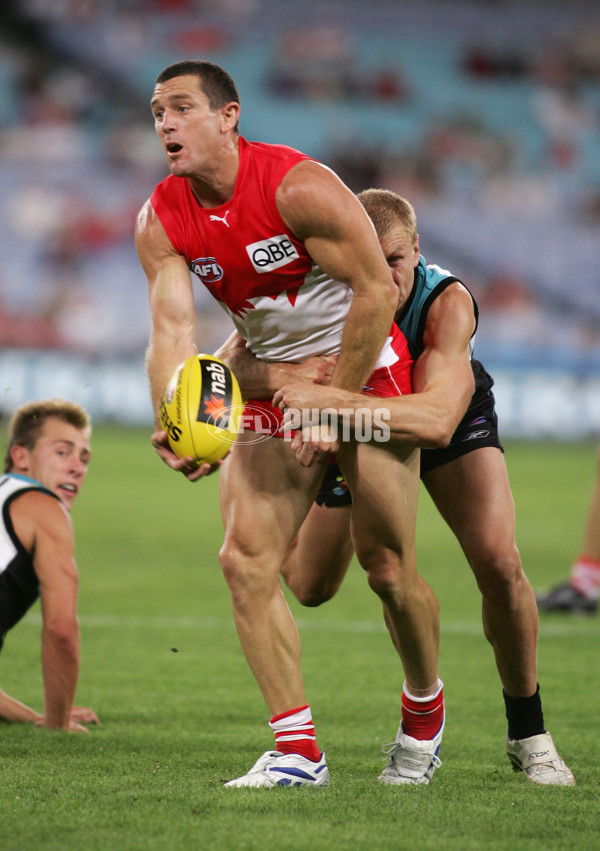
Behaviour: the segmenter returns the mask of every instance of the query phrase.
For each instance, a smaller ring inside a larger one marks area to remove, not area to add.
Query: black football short
[[[495,399],[492,391],[493,381],[480,362],[473,359],[472,364],[475,381],[475,390],[469,407],[454,433],[448,446],[440,449],[421,449],[421,477],[431,470],[479,448],[490,446],[504,451],[499,439],[497,415],[495,409]],[[351,494],[337,463],[329,463],[316,499],[317,504],[329,507],[337,507],[351,504]]]
[[[492,391],[493,381],[483,367],[478,361],[473,361],[473,367],[476,383],[474,394],[466,413],[456,429],[448,446],[440,449],[421,449],[421,477],[431,470],[476,449],[489,446],[498,448],[503,452],[498,433],[498,420],[495,408],[495,399]]]

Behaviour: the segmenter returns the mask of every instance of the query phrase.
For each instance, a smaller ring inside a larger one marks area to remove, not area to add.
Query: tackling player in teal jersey
[[[421,478],[437,507],[461,544],[482,594],[484,632],[493,649],[502,685],[508,724],[507,753],[516,771],[524,771],[528,779],[543,785],[574,785],[573,775],[558,754],[545,727],[538,684],[536,658],[538,618],[534,594],[523,571],[515,539],[514,505],[498,433],[491,378],[472,354],[478,315],[477,305],[466,287],[453,274],[428,263],[420,254],[415,211],[406,200],[387,190],[369,189],[358,196],[373,222],[400,295],[396,321],[407,338],[414,361],[413,394],[384,400],[322,386],[326,381],[324,364],[316,380],[282,386],[273,399],[285,412],[328,408],[353,419],[357,411],[373,411],[386,405],[392,441],[421,447]],[[337,467],[331,463],[316,501],[283,565],[281,574],[302,604],[316,606],[331,598],[340,586],[354,552],[349,533],[351,498]],[[403,723],[415,704],[405,690],[398,738],[388,750],[390,759],[379,780],[389,783],[405,782],[405,756],[420,764],[423,779],[434,773],[436,750],[424,755],[418,743],[404,733]],[[229,362],[243,385],[246,356],[242,341],[229,339]],[[279,365],[261,367],[265,392],[275,391],[284,381]],[[246,365],[257,383],[259,374],[256,364]],[[303,436],[297,432],[293,442],[299,451]],[[291,369],[289,381],[299,381]]]

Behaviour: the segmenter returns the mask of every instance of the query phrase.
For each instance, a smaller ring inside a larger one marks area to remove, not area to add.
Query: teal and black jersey
[[[473,396],[466,412],[456,430],[448,447],[437,449],[421,449],[421,475],[470,451],[485,446],[492,446],[502,449],[499,439],[494,397],[492,392],[493,380],[479,361],[473,358],[474,340],[478,322],[478,306],[473,296],[469,291],[473,304],[475,326],[470,345],[471,363],[475,383]],[[396,323],[405,336],[414,362],[418,359],[424,348],[423,340],[429,308],[436,298],[451,284],[457,281],[468,289],[460,279],[436,265],[427,265],[425,258],[421,255],[415,271],[414,285],[410,295]]]
[[[424,348],[423,340],[429,308],[435,299],[452,283],[458,282],[465,286],[460,280],[449,272],[435,265],[427,265],[425,258],[421,255],[414,274],[414,285],[400,316],[396,319],[396,323],[407,339],[413,361],[417,360]],[[471,293],[473,305],[476,327],[478,322],[478,307]]]
[[[31,478],[15,474],[5,474],[0,476],[0,509],[1,513],[0,530],[0,648],[6,634],[25,614],[39,596],[39,586],[31,555],[25,548],[15,532],[10,515],[9,509],[12,502],[24,493],[39,490],[56,499],[56,495]]]

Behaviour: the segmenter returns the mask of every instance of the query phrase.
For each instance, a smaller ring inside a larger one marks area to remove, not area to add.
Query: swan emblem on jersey
[[[299,290],[302,286],[302,281],[284,291],[266,296],[255,297],[250,300],[246,299],[239,300],[234,303],[230,303],[229,306],[231,313],[243,319],[249,311],[259,308],[264,309],[271,302],[275,302],[280,298],[287,299],[287,303],[293,308],[295,305]]]

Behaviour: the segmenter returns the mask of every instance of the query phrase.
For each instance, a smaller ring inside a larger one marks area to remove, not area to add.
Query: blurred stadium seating
[[[132,237],[135,214],[165,170],[147,106],[156,74],[168,63],[193,56],[223,64],[237,81],[242,98],[242,134],[251,139],[283,142],[307,151],[335,168],[354,190],[381,184],[406,195],[417,208],[423,254],[462,277],[477,296],[482,312],[476,351],[493,373],[511,375],[526,368],[566,374],[586,396],[600,376],[600,10],[591,2],[489,0],[478,4],[453,0],[352,0],[321,2],[249,0],[4,0],[0,33],[0,251],[0,347],[14,352],[52,350],[75,362],[140,364],[149,324],[145,281],[135,255]],[[229,322],[203,291],[198,291],[200,349],[213,350],[229,330]],[[584,433],[600,431],[600,413],[583,401]],[[144,385],[138,403],[147,417]]]

